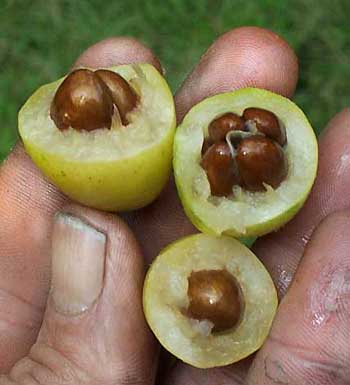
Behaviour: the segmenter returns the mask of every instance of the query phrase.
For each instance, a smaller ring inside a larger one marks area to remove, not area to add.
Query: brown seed
[[[202,159],[201,164],[202,167],[206,172],[211,188],[211,194],[217,196],[229,196],[232,192],[233,185],[238,182],[235,170],[235,165],[228,144],[224,142],[214,144],[207,150]]]
[[[244,130],[244,123],[243,119],[239,116],[233,113],[229,112],[215,119],[210,123],[208,128],[209,136],[213,142],[218,142],[225,141],[226,135],[229,131],[236,130]]]
[[[253,191],[265,191],[265,187],[263,186],[263,182],[275,188],[277,188],[287,175],[288,167],[286,157],[280,145],[268,138],[259,135],[255,135],[242,140],[238,146],[237,151],[236,160],[241,179],[241,185],[248,190]]]
[[[102,69],[95,71],[95,74],[99,76],[108,87],[112,97],[113,102],[118,109],[121,119],[123,125],[130,124],[126,117],[126,115],[136,107],[138,100],[138,96],[125,79],[118,74],[114,72],[107,70]]]
[[[192,318],[199,320],[210,320],[214,325],[213,332],[224,331],[230,329],[237,325],[241,318],[244,306],[242,296],[241,289],[235,278],[226,270],[202,270],[191,273],[188,279],[188,290],[187,292],[189,300],[188,315]]]
[[[85,130],[90,131],[102,128],[110,128],[113,111],[113,103],[107,87],[92,71],[85,69],[79,69],[70,73],[61,84],[58,88],[51,104],[50,111],[50,115],[59,130],[64,130],[71,127],[77,130]]]
[[[243,117],[247,124],[254,123],[258,131],[264,134],[268,137],[276,141],[283,147],[286,143],[286,131],[284,126],[280,124],[275,114],[267,110],[259,108],[246,108],[243,113]]]

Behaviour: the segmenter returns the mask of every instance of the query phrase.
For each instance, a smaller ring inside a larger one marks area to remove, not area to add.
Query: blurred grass
[[[60,0],[0,0],[0,160],[4,158],[15,141],[18,110],[30,94],[40,85],[53,80],[64,74],[78,55],[87,47],[101,39],[115,35],[128,35],[136,37],[151,47],[160,58],[167,71],[167,77],[174,92],[208,46],[218,35],[232,28],[244,25],[255,25],[271,29],[285,38],[297,53],[300,63],[300,79],[295,99],[309,117],[318,133],[328,120],[340,109],[347,106],[350,92],[350,27],[348,17],[350,10],[350,0],[293,0],[252,0],[248,1],[238,0],[121,0],[102,2],[98,0],[82,1]]]

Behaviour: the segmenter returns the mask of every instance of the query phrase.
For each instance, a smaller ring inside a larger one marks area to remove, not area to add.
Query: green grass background
[[[128,35],[136,37],[151,47],[160,58],[167,71],[167,77],[174,92],[186,75],[213,40],[222,33],[232,28],[244,25],[254,25],[269,28],[284,37],[295,50],[300,60],[300,78],[295,99],[309,117],[317,132],[321,130],[332,115],[349,104],[350,86],[350,4],[349,0],[205,0],[113,0],[109,1],[93,0],[0,0],[0,161],[4,158],[16,139],[17,113],[21,105],[38,86],[56,79],[65,73],[75,59],[85,48],[101,39],[115,35]]]

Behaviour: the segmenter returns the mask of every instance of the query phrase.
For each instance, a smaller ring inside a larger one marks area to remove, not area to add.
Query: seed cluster
[[[208,127],[208,137],[203,141],[201,166],[206,172],[211,188],[211,194],[217,196],[230,196],[234,185],[239,185],[249,191],[266,191],[265,184],[277,188],[286,177],[288,170],[288,163],[283,148],[287,143],[286,130],[274,113],[260,108],[246,108],[241,116],[230,112],[220,116],[212,121]]]
[[[126,115],[136,107],[138,100],[138,96],[125,79],[115,72],[107,70],[101,70],[93,71],[86,69],[79,69],[70,73],[61,84],[58,88],[52,101],[50,109],[50,115],[59,130],[65,130],[71,127],[79,131],[82,130],[91,131],[96,129],[105,128],[111,129],[112,119],[115,109],[117,110],[123,125],[128,125],[128,121]]]

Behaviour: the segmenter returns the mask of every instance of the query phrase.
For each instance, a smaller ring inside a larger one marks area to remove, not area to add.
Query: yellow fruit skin
[[[107,211],[121,211],[141,208],[152,202],[159,194],[168,179],[171,166],[171,156],[172,136],[170,132],[168,136],[156,149],[152,148],[142,152],[135,157],[113,161],[88,163],[83,166],[77,162],[66,161],[63,157],[54,154],[44,153],[32,143],[25,143],[26,150],[34,162],[49,179],[62,191],[72,199],[90,207]]]
[[[173,139],[176,125],[175,110],[172,104],[172,121],[169,123],[170,127],[166,127],[167,133],[160,142],[134,155],[115,160],[88,162],[90,161],[67,161],[63,155],[56,154],[48,149],[44,151],[33,142],[22,138],[27,152],[37,166],[49,180],[70,198],[87,206],[106,211],[121,211],[138,209],[151,203],[160,193],[168,179],[171,171]],[[169,102],[173,103],[173,98],[170,90],[166,82],[154,67],[146,63],[139,66],[148,72],[156,86],[167,89]],[[31,103],[35,103],[35,92],[22,109]],[[21,133],[21,127],[19,123],[19,130]]]

